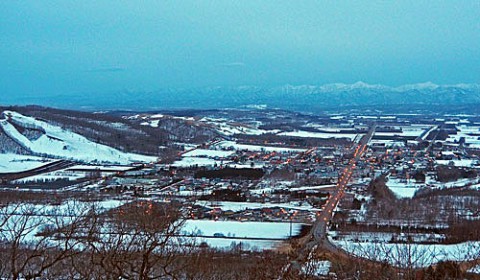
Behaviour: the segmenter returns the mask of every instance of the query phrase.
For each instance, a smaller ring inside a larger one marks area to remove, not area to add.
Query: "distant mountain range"
[[[353,84],[345,84],[339,83],[316,86],[309,85],[272,87],[242,86],[236,87],[211,87],[192,89],[166,89],[150,92],[134,92],[128,91],[92,94],[69,94],[45,95],[40,98],[26,95],[13,97],[0,97],[0,103],[5,105],[16,104],[20,105],[33,104],[66,108],[94,110],[115,109],[139,110],[182,109],[188,108],[195,109],[235,108],[259,105],[265,105],[270,108],[277,108],[301,111],[314,112],[318,110],[331,110],[367,107],[374,109],[392,111],[402,111],[415,109],[424,110],[435,108],[476,110],[480,102],[480,84],[437,85],[430,82],[392,87],[358,82]]]

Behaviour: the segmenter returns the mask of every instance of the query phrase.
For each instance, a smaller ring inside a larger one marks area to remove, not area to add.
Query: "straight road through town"
[[[331,250],[335,250],[335,246],[330,243],[326,237],[327,227],[333,217],[334,211],[344,194],[347,186],[352,177],[353,171],[365,152],[369,143],[373,136],[377,125],[372,125],[368,132],[361,138],[356,147],[352,157],[349,161],[348,165],[344,168],[338,181],[335,190],[330,195],[323,207],[321,212],[318,213],[309,235],[303,238],[297,258],[291,262],[287,270],[293,269],[301,272],[301,263],[305,262],[313,249],[320,245]]]

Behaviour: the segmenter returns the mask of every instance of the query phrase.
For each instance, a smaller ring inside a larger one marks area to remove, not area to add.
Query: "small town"
[[[464,261],[470,260],[472,251],[461,249],[461,245],[479,242],[476,226],[480,218],[477,199],[473,199],[480,185],[479,168],[480,124],[476,118],[460,116],[365,116],[339,115],[315,117],[317,124],[311,120],[285,122],[285,111],[271,111],[269,120],[258,121],[255,117],[257,110],[227,119],[219,119],[212,116],[126,115],[121,117],[145,127],[157,127],[167,120],[207,126],[217,132],[207,141],[196,144],[176,142],[172,144],[178,151],[166,160],[159,158],[148,161],[133,161],[129,164],[94,164],[85,160],[61,159],[41,159],[35,168],[1,174],[3,192],[46,192],[62,197],[88,196],[89,200],[106,206],[105,210],[124,209],[129,205],[141,203],[165,203],[177,205],[186,218],[177,234],[201,246],[223,251],[235,248],[253,252],[272,251],[290,252],[296,246],[308,248],[310,240],[315,240],[317,246],[336,254],[351,254],[375,261],[387,261],[400,266],[406,263],[398,257],[405,246],[422,246],[422,254],[445,247],[442,257],[446,260],[460,254]],[[43,122],[12,112],[4,112],[3,132],[11,138],[16,133],[8,130],[24,126],[23,135],[29,135],[28,129],[38,130]],[[395,247],[398,253],[379,252],[375,255],[369,255],[380,243]],[[433,264],[424,257],[416,256],[418,265],[427,266]],[[11,159],[11,161],[30,164],[39,158]],[[304,258],[301,252],[293,257]]]
[[[404,1],[274,1],[270,0],[92,1],[24,0],[0,2],[0,239],[0,280],[419,280],[480,280],[480,20],[480,0]]]

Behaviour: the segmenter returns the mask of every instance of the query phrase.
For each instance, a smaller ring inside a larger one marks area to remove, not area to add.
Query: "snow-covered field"
[[[71,167],[67,168],[67,170],[86,170],[95,171],[100,170],[104,172],[117,172],[126,171],[136,168],[131,166],[111,165],[76,165]]]
[[[465,138],[465,143],[469,144],[470,147],[475,148],[480,148],[480,136],[477,135],[480,134],[480,127],[478,126],[472,126],[460,125],[456,127],[460,130],[454,135],[449,135],[449,137],[445,140],[448,142],[454,143],[458,143],[462,137]]]
[[[171,166],[178,167],[189,167],[196,166],[198,165],[199,167],[204,166],[213,166],[215,165],[220,166],[221,164],[225,164],[230,163],[230,161],[216,160],[211,158],[201,157],[182,157],[182,159],[174,162]]]
[[[79,160],[89,162],[104,162],[126,164],[139,161],[144,162],[151,162],[156,161],[155,157],[122,152],[116,149],[103,145],[95,143],[80,135],[51,124],[38,120],[34,118],[25,116],[13,111],[5,111],[6,119],[0,120],[0,125],[7,135],[26,148],[35,153],[44,154],[55,157]],[[26,137],[13,126],[11,121],[21,124],[26,127],[31,127],[43,130],[45,133],[35,140],[31,140]]]
[[[247,144],[239,144],[233,141],[223,141],[219,143],[216,146],[228,149],[229,148],[231,148],[235,150],[243,150],[257,152],[278,152],[282,153],[293,152],[293,153],[298,152],[303,152],[307,149],[291,148],[274,147],[268,146],[249,145]]]
[[[414,179],[408,180],[389,177],[386,183],[387,187],[399,198],[412,198],[417,190],[424,188],[432,189],[436,189],[457,188],[462,187],[471,186],[479,182],[477,178],[463,178],[455,181],[447,182],[441,182],[434,180],[435,179],[427,175],[425,183],[416,183]]]
[[[39,157],[13,154],[0,154],[0,173],[19,172],[25,171],[40,167],[48,163],[52,162],[52,160]]]
[[[357,136],[357,134],[336,133],[315,132],[303,131],[294,131],[290,132],[282,132],[277,135],[284,136],[300,137],[317,138],[325,139],[334,138],[338,139],[341,138],[346,138],[350,140],[354,140]]]
[[[144,120],[140,125],[150,126],[155,128],[159,127],[160,119],[171,119],[187,121],[191,122],[195,122],[202,125],[207,125],[213,128],[220,133],[226,135],[231,136],[237,134],[255,135],[259,135],[269,133],[276,133],[280,130],[268,130],[258,129],[257,127],[233,122],[227,119],[222,118],[218,118],[204,117],[200,119],[196,119],[192,117],[182,117],[159,114],[153,115],[137,115],[129,117],[129,119],[140,119]]]
[[[58,180],[64,180],[73,181],[87,177],[86,176],[86,174],[77,173],[73,173],[68,171],[65,169],[61,170],[59,170],[52,172],[45,173],[37,175],[27,177],[13,181],[13,183],[27,183],[32,182],[37,183],[53,181]]]
[[[433,234],[435,233],[427,234],[421,233],[399,234],[391,232],[330,232],[329,234],[333,237],[334,235],[337,242],[346,241],[363,242],[384,243],[388,243],[392,241],[392,239],[398,242],[402,241],[405,242],[409,240],[409,239],[417,243],[427,243],[425,242],[438,243],[444,241],[446,237],[444,234]]]
[[[375,132],[374,136],[396,136],[415,137],[419,137],[424,132],[428,129],[432,129],[431,128],[430,126],[420,125],[414,125],[410,126],[404,126],[398,127],[403,131],[399,132]]]
[[[99,171],[101,176],[107,176],[118,172],[131,170],[136,167],[128,166],[107,166],[85,165],[77,165],[64,169],[54,171],[31,176],[23,178],[13,181],[14,183],[43,182],[53,181],[63,179],[61,180],[65,180],[74,181],[80,179],[85,178],[91,175],[91,172]]]
[[[127,119],[140,119],[145,120],[141,123],[141,125],[154,127],[154,128],[158,128],[159,127],[160,119],[173,119],[187,121],[194,121],[196,120],[192,117],[180,117],[167,115],[159,114],[156,114],[152,115],[136,115],[128,117]]]
[[[250,126],[242,125],[230,122],[226,119],[203,118],[198,121],[208,124],[212,126],[219,132],[225,135],[231,136],[236,134],[255,135],[259,135],[269,133],[278,133],[280,130],[265,130]]]
[[[204,238],[198,237],[196,241],[205,242],[211,247],[222,248],[226,249],[232,245],[232,242],[241,243],[252,249],[258,249],[260,250],[273,248],[281,242],[274,240],[261,240],[237,239],[238,238],[258,238],[287,239],[290,235],[290,223],[256,222],[219,221],[205,220],[187,220],[182,230],[182,234],[214,237],[214,235],[222,235],[226,238]],[[300,231],[302,225],[297,223],[292,223],[292,236],[297,235]]]
[[[448,260],[461,261],[466,261],[478,258],[480,251],[480,242],[467,242],[456,244],[447,245],[439,244],[412,244],[390,243],[357,242],[343,241],[338,241],[330,240],[335,244],[350,253],[357,256],[382,262],[386,261],[394,266],[405,267],[410,264],[416,267],[425,267],[439,262]]]
[[[238,164],[233,162],[231,163],[226,164],[225,166],[227,166],[231,168],[243,169],[244,168],[262,168],[267,165],[269,164],[264,162],[258,161],[251,161],[244,164]]]
[[[270,240],[254,240],[250,239],[228,238],[215,238],[193,237],[188,238],[192,238],[197,246],[202,243],[206,243],[210,247],[223,250],[229,250],[241,245],[242,250],[253,251],[258,251],[269,250],[274,249],[282,243],[282,241]]]
[[[216,165],[218,166],[224,164],[228,164],[233,163],[228,160],[224,160],[236,152],[232,151],[228,151],[207,149],[194,149],[183,154],[181,159],[174,162],[171,166],[178,167],[185,167],[200,166],[198,167],[207,166],[212,166]]]
[[[418,184],[414,183],[414,180],[410,180],[408,183],[395,178],[389,178],[387,183],[386,184],[389,189],[399,198],[412,198],[415,194],[415,192],[421,188],[425,184]]]
[[[473,185],[479,182],[477,178],[464,178],[451,182],[444,182],[446,183],[436,182],[432,184],[432,185],[437,188],[453,188],[469,186]]]
[[[5,208],[0,208],[0,221],[3,225],[3,230],[5,230],[4,236],[8,236],[9,231],[19,232],[24,224],[24,234],[19,241],[23,243],[34,241],[37,234],[41,231],[43,226],[54,225],[67,225],[79,217],[86,214],[95,203],[96,210],[103,211],[116,208],[128,202],[127,201],[113,200],[108,200],[96,202],[83,202],[70,200],[60,205],[36,204],[10,205]]]
[[[209,201],[202,201],[200,200],[195,203],[198,205],[214,208],[219,208],[223,211],[231,210],[232,211],[243,211],[249,209],[254,209],[269,208],[278,207],[283,208],[287,210],[289,209],[296,210],[317,210],[307,203],[302,203],[304,204],[300,206],[298,202],[284,203],[269,203],[247,202],[237,202],[221,201],[213,203]]]
[[[370,141],[370,144],[384,144],[386,148],[387,147],[389,148],[396,147],[401,147],[405,146],[405,145],[404,141],[388,140],[377,140],[375,139]]]
[[[292,188],[288,189],[291,191],[299,191],[314,190],[318,190],[325,189],[334,188],[337,186],[333,184],[330,185],[326,185],[314,186],[308,186]]]
[[[182,230],[183,233],[188,234],[207,236],[214,236],[215,233],[220,233],[227,237],[254,238],[261,238],[284,239],[288,238],[290,235],[290,223],[268,222],[250,222],[228,221],[200,220],[187,220]],[[292,225],[292,235],[299,234],[302,224],[294,223]]]
[[[478,160],[468,159],[457,159],[453,160],[435,160],[436,164],[441,165],[450,165],[452,162],[454,166],[461,167],[474,167],[478,165],[479,163],[479,161]]]
[[[211,150],[208,149],[197,149],[184,153],[183,156],[188,157],[203,157],[216,158],[216,157],[220,158],[224,158],[234,154],[234,151]]]

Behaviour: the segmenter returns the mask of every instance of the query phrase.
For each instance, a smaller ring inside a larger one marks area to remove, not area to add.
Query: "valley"
[[[94,113],[67,111],[38,107],[5,108],[2,114],[0,136],[2,140],[1,193],[7,198],[2,205],[31,205],[37,209],[51,208],[60,215],[76,201],[83,201],[80,206],[72,207],[73,217],[84,217],[85,213],[94,211],[102,221],[105,215],[119,215],[147,207],[144,215],[150,215],[150,209],[174,207],[179,225],[170,235],[181,240],[181,248],[200,248],[227,253],[233,250],[255,255],[273,252],[280,258],[287,257],[295,262],[284,261],[284,275],[305,275],[308,266],[317,265],[323,267],[324,277],[340,276],[338,256],[368,266],[385,263],[406,273],[415,273],[443,263],[454,262],[462,273],[471,273],[480,257],[478,184],[480,119],[472,116],[458,115],[374,114],[358,115],[347,112],[317,115],[262,108],[163,112],[112,112]],[[48,238],[40,232],[23,236],[27,242],[37,242],[39,237]],[[3,206],[2,219],[11,221],[12,206]],[[39,211],[36,222],[50,224],[49,216]],[[103,233],[102,241],[117,237],[119,232]],[[108,229],[113,225],[112,217],[103,222]],[[106,127],[105,131],[92,129],[99,126]]]

